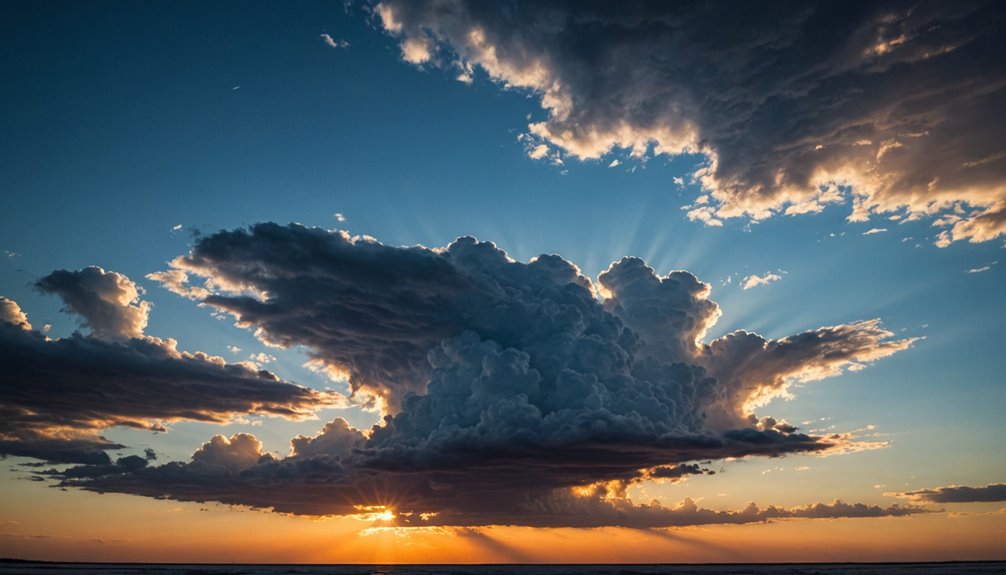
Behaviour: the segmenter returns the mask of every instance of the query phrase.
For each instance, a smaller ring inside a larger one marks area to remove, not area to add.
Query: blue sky
[[[792,421],[832,418],[817,425],[846,431],[872,425],[892,444],[886,449],[817,461],[810,480],[789,472],[788,481],[811,481],[836,496],[881,502],[880,483],[897,490],[951,484],[984,484],[1006,477],[1004,437],[1006,305],[1002,240],[937,247],[931,221],[847,223],[848,206],[830,207],[821,213],[712,227],[687,219],[683,210],[700,192],[690,176],[703,156],[659,156],[609,167],[610,158],[553,164],[531,159],[519,137],[530,121],[546,119],[537,96],[523,89],[505,89],[478,70],[471,85],[459,82],[451,70],[403,63],[397,41],[359,6],[347,13],[338,3],[131,3],[107,10],[69,1],[58,6],[21,3],[0,21],[0,134],[0,251],[0,293],[18,302],[35,325],[52,324],[51,335],[68,336],[77,326],[56,298],[37,293],[30,284],[53,270],[95,265],[125,274],[147,290],[143,298],[153,303],[147,334],[177,338],[180,349],[207,351],[235,361],[263,351],[279,358],[267,367],[287,379],[318,388],[335,384],[302,367],[303,351],[266,349],[252,334],[143,278],[189,250],[194,235],[266,221],[299,223],[372,236],[386,244],[439,247],[464,234],[492,241],[521,262],[543,253],[559,253],[592,278],[624,255],[639,255],[661,274],[684,268],[710,284],[724,313],[709,338],[744,328],[771,337],[862,319],[879,318],[899,336],[925,337],[912,348],[857,372],[796,389],[796,400],[773,402],[764,412]],[[142,431],[111,430],[108,437],[137,445],[154,444],[171,458],[182,459],[219,427],[182,421],[157,439]],[[289,436],[316,432],[318,422],[267,421],[267,425],[231,424],[225,432],[252,431],[272,450],[286,452]],[[711,496],[780,463],[757,460],[730,473],[692,483],[692,492]],[[753,481],[735,500],[761,499],[772,487]],[[742,278],[771,272],[782,278],[745,291]],[[354,409],[338,412],[357,426],[369,425],[376,416]],[[350,43],[346,48],[329,47],[322,34]]]

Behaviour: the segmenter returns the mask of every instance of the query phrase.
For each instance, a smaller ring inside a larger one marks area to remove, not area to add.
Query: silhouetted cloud
[[[101,463],[110,461],[104,451],[124,447],[102,438],[99,431],[114,426],[161,430],[166,422],[188,420],[224,423],[241,414],[253,413],[303,419],[336,397],[286,382],[269,372],[257,370],[252,364],[229,364],[221,358],[201,353],[179,352],[175,341],[142,335],[150,305],[138,300],[138,287],[125,276],[93,267],[75,272],[60,270],[37,282],[40,290],[62,296],[66,310],[80,315],[92,332],[54,340],[33,329],[15,302],[0,297],[0,454],[34,457],[55,462]]]
[[[705,344],[705,334],[721,313],[708,297],[711,287],[684,270],[660,276],[636,257],[613,263],[594,284],[569,262],[553,254],[518,263],[490,243],[463,237],[445,248],[389,247],[370,239],[296,225],[260,224],[198,238],[189,255],[175,259],[167,287],[188,298],[201,289],[212,293],[199,301],[229,315],[271,346],[304,346],[318,368],[348,380],[361,402],[381,398],[386,418],[366,434],[337,418],[315,436],[294,438],[289,456],[278,460],[256,449],[248,437],[215,438],[197,454],[218,448],[229,454],[240,441],[242,456],[210,473],[200,458],[104,477],[64,478],[64,485],[199,501],[213,500],[302,514],[354,514],[362,507],[388,505],[403,513],[500,516],[555,494],[603,482],[629,485],[676,464],[733,457],[840,451],[859,445],[846,436],[812,437],[783,422],[754,415],[753,408],[787,392],[789,385],[828,377],[908,348],[914,340],[896,340],[874,320],[821,328],[774,341],[741,330]]]
[[[873,506],[860,503],[850,504],[837,500],[830,504],[817,503],[791,508],[772,506],[762,508],[752,502],[743,509],[734,511],[722,511],[699,507],[692,499],[686,498],[673,506],[666,506],[655,500],[645,504],[637,504],[624,497],[613,496],[602,489],[597,492],[581,493],[558,491],[545,498],[528,502],[520,507],[495,513],[480,512],[462,515],[438,514],[427,518],[411,515],[399,518],[401,524],[409,526],[443,526],[464,525],[468,526],[517,525],[539,527],[565,527],[584,528],[612,526],[643,529],[719,524],[743,524],[764,522],[781,519],[822,519],[845,518],[898,517],[927,513],[923,508],[895,504],[887,507]]]
[[[64,470],[39,471],[38,475],[58,478],[63,486],[75,486],[100,492],[113,491],[190,501],[217,501],[306,515],[361,515],[391,509],[396,517],[390,524],[406,527],[514,525],[541,527],[593,527],[614,526],[644,529],[709,524],[741,524],[791,518],[823,519],[828,518],[905,516],[927,512],[920,507],[896,505],[884,507],[838,501],[792,508],[760,507],[752,503],[740,511],[718,511],[698,507],[690,498],[670,507],[655,501],[637,505],[625,494],[632,481],[617,480],[571,488],[545,487],[520,479],[519,471],[531,468],[511,459],[502,459],[481,471],[423,472],[407,465],[361,469],[353,465],[353,451],[365,450],[363,436],[337,419],[313,441],[337,441],[316,452],[303,452],[304,437],[294,441],[295,453],[281,460],[262,450],[261,444],[253,435],[215,436],[194,453],[191,461],[150,468],[142,457],[121,458],[115,464],[87,465]],[[691,465],[681,465],[682,475],[694,473]],[[588,462],[566,458],[565,464],[584,465]],[[593,465],[604,466],[604,460],[596,460]],[[582,470],[583,478],[591,474]]]
[[[703,190],[687,216],[714,226],[729,218],[764,219],[777,214],[793,215],[818,212],[833,204],[851,204],[850,220],[864,221],[879,213],[904,221],[928,216],[943,228],[936,245],[960,241],[985,242],[1006,233],[1006,133],[998,127],[1006,121],[1006,44],[1001,27],[1006,10],[1002,3],[977,0],[949,4],[904,0],[835,2],[661,2],[620,4],[569,1],[488,3],[469,0],[382,0],[373,11],[385,29],[400,41],[405,62],[454,68],[470,83],[472,68],[480,67],[499,85],[536,93],[547,118],[529,124],[523,143],[534,157],[598,159],[701,153],[708,159],[693,175]]]
[[[915,502],[944,503],[996,502],[1006,501],[1006,484],[999,483],[979,487],[961,486],[954,485],[897,493],[893,495],[910,499]]]
[[[679,464],[674,466],[662,467],[657,467],[650,470],[648,477],[652,479],[666,479],[673,482],[681,480],[690,475],[714,475],[715,471],[702,467],[696,463],[690,464]]]

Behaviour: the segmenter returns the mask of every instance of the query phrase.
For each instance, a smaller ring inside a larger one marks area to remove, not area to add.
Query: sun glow
[[[381,505],[373,506],[355,506],[360,513],[351,516],[354,518],[365,521],[385,523],[390,523],[394,521],[397,516],[394,509]]]

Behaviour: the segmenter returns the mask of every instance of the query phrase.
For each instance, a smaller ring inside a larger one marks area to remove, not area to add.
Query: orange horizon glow
[[[352,518],[306,518],[219,505],[150,500],[131,496],[52,492],[35,498],[19,497],[29,490],[49,489],[24,481],[0,505],[0,517],[4,523],[0,539],[0,556],[40,560],[117,562],[284,563],[326,564],[479,563],[708,563],[1006,560],[1006,511],[993,505],[967,505],[965,511],[950,513],[944,511],[915,516],[859,519],[790,519],[743,525],[719,525],[647,530],[621,528],[435,527],[406,528],[393,525],[395,513],[389,507]]]

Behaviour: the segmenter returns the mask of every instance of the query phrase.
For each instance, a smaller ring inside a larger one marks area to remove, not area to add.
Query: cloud
[[[689,498],[669,507],[656,500],[638,505],[626,495],[630,483],[615,480],[568,489],[539,490],[523,483],[519,488],[491,492],[478,499],[448,483],[429,486],[414,485],[414,471],[396,479],[394,473],[373,469],[350,481],[356,471],[348,462],[350,452],[364,450],[362,437],[338,418],[313,438],[296,437],[292,456],[280,460],[262,450],[262,444],[251,434],[217,435],[198,449],[188,463],[173,462],[160,467],[148,467],[148,461],[138,456],[120,459],[114,464],[88,465],[37,473],[60,480],[60,484],[98,491],[119,491],[142,495],[196,501],[212,500],[300,514],[353,516],[390,510],[394,518],[388,524],[403,527],[518,525],[536,527],[598,527],[613,526],[644,529],[716,524],[743,524],[785,519],[899,517],[928,512],[921,507],[896,505],[884,507],[838,501],[787,508],[772,506],[761,508],[753,503],[738,511],[719,511],[702,508]],[[683,465],[683,474],[711,472]],[[424,498],[426,507],[416,506],[418,497]]]
[[[403,60],[410,63],[419,65],[428,62],[432,56],[430,43],[422,38],[410,38],[403,41],[401,45],[402,55]]]
[[[673,466],[657,467],[650,470],[648,477],[652,479],[666,479],[674,482],[682,480],[691,475],[714,475],[715,471],[702,467],[696,463],[691,464],[681,464]]]
[[[745,290],[760,286],[761,285],[767,285],[770,283],[781,280],[782,276],[771,272],[767,272],[763,275],[747,275],[742,281],[742,288]]]
[[[543,145],[539,145],[534,148],[528,152],[528,156],[533,159],[540,159],[544,157],[548,154],[549,150],[548,146]]]
[[[258,353],[249,355],[249,359],[258,363],[271,363],[277,360],[274,356],[267,354],[263,352]]]
[[[995,502],[1006,501],[1006,484],[998,483],[980,487],[960,486],[955,485],[890,494],[894,496],[911,499],[915,503],[960,503],[983,502]]]
[[[8,323],[26,330],[33,329],[26,315],[15,301],[2,296],[0,296],[0,322]]]
[[[337,40],[327,33],[324,33],[319,36],[325,44],[333,48],[339,49],[343,49],[348,48],[350,44],[346,40],[342,39]]]
[[[141,337],[148,320],[150,304],[139,299],[141,289],[124,275],[105,271],[99,267],[91,266],[78,271],[58,270],[37,281],[35,287],[43,293],[58,295],[65,304],[64,311],[80,316],[83,325],[91,329],[93,337],[110,340],[117,340]]]
[[[336,221],[342,223],[346,221],[346,217],[343,213],[339,212],[334,213],[334,217]]]
[[[994,261],[981,267],[968,269],[966,273],[972,274],[979,273],[983,273],[991,270],[992,266],[996,265],[999,261]]]
[[[99,432],[114,425],[162,431],[167,422],[186,420],[223,423],[247,413],[303,419],[338,398],[286,382],[269,372],[255,369],[249,364],[228,364],[223,359],[200,352],[190,353],[176,350],[176,342],[142,334],[150,305],[138,299],[138,289],[126,276],[91,267],[75,272],[60,270],[37,282],[40,290],[62,296],[67,311],[79,314],[92,332],[54,340],[33,329],[15,302],[0,297],[0,454],[35,457],[55,462],[108,463],[105,451],[124,447],[104,439]]]
[[[188,280],[187,275],[183,272],[179,270],[167,270],[165,271],[146,274],[146,278],[170,287],[171,291],[182,294],[192,299],[196,299],[206,297],[210,294],[209,290],[197,287],[185,287]]]
[[[531,501],[509,512],[503,512],[497,515],[482,514],[460,515],[439,514],[425,519],[414,515],[398,518],[399,523],[410,526],[456,526],[518,525],[540,527],[564,527],[585,528],[615,526],[642,529],[653,529],[699,525],[759,523],[782,519],[821,519],[887,517],[903,517],[927,512],[922,509],[910,506],[894,505],[888,507],[872,506],[860,503],[850,504],[837,500],[830,504],[818,503],[792,508],[772,506],[761,508],[752,502],[743,509],[735,511],[719,511],[700,507],[689,497],[673,506],[665,506],[656,500],[642,504],[637,504],[622,496],[612,494],[603,488],[583,494],[568,492],[555,492],[550,498]]]
[[[707,205],[699,205],[699,207],[687,206],[685,208],[692,208],[687,211],[687,216],[690,220],[702,222],[711,227],[720,227],[723,225],[723,221],[717,218],[715,209]]]
[[[887,232],[887,228],[872,228],[861,234],[864,235],[872,235]]]
[[[243,433],[236,433],[229,439],[221,435],[214,436],[210,441],[202,445],[192,456],[190,465],[197,469],[207,473],[214,473],[221,471],[226,474],[238,473],[260,462],[274,459],[272,455],[264,452],[262,444],[254,435]]]
[[[523,264],[490,243],[462,237],[445,248],[393,247],[342,232],[266,223],[198,238],[189,253],[170,263],[190,279],[182,287],[166,281],[164,286],[190,298],[192,284],[212,292],[199,303],[228,314],[270,346],[304,348],[316,368],[348,380],[357,401],[383,407],[385,419],[366,433],[337,418],[315,436],[294,438],[287,458],[261,460],[235,473],[207,474],[179,461],[126,474],[65,480],[65,484],[97,491],[115,491],[201,501],[213,500],[302,514],[355,514],[360,506],[389,506],[401,513],[494,517],[501,521],[521,507],[600,482],[630,484],[656,474],[686,473],[695,462],[735,457],[837,452],[866,447],[848,436],[813,437],[774,419],[755,415],[753,408],[789,393],[790,386],[832,376],[908,348],[914,340],[897,340],[875,320],[820,328],[773,341],[742,330],[706,343],[705,334],[721,314],[708,285],[684,270],[661,276],[638,258],[622,258],[592,281],[559,255],[543,255]]]
[[[710,210],[688,212],[688,217],[714,225],[735,217],[756,221],[774,216],[815,213],[837,204],[851,206],[849,219],[862,222],[875,215],[902,213],[914,218],[928,217],[945,230],[938,246],[958,241],[984,242],[1006,234],[1006,135],[1000,128],[1006,108],[1006,47],[998,27],[1005,9],[1000,3],[975,0],[950,4],[919,4],[907,0],[840,6],[830,2],[736,4],[687,2],[587,6],[574,1],[485,3],[468,0],[383,0],[374,11],[386,31],[400,40],[405,61],[461,69],[480,67],[501,87],[530,92],[539,99],[545,118],[529,123],[526,136],[570,158],[593,159],[611,156],[641,160],[657,155],[702,154],[706,160],[692,176],[711,197]],[[952,222],[940,216],[960,210]]]

